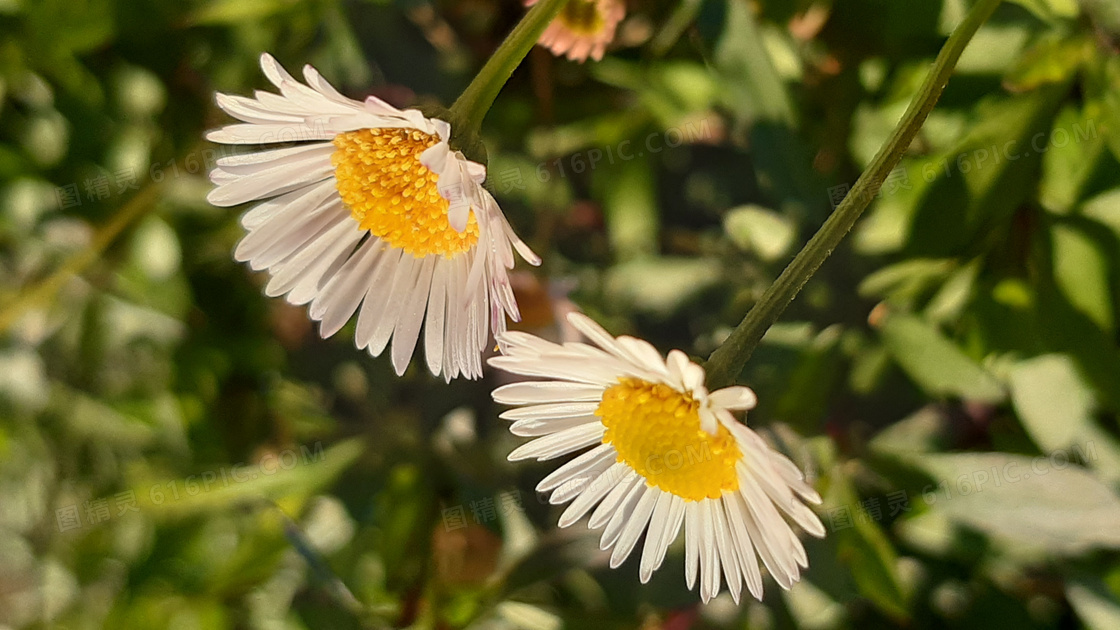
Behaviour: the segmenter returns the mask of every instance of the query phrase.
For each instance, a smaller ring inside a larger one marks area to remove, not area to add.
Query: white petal
[[[717,433],[719,424],[715,415],[707,405],[701,405],[698,410],[701,430],[713,436]]]
[[[625,526],[621,531],[610,558],[610,568],[617,568],[627,559],[649,524],[651,516],[660,496],[667,494],[653,487],[647,487]]]
[[[289,212],[283,212],[257,228],[250,231],[238,244],[233,254],[236,260],[249,262],[251,267],[256,270],[272,267],[290,259],[309,243],[334,226],[345,223],[356,225],[338,198],[328,198],[325,202],[303,215],[291,217]]]
[[[686,585],[691,591],[695,586],[698,573],[700,558],[700,508],[698,502],[688,502],[685,507],[685,532],[686,542],[685,569]]]
[[[287,193],[256,205],[241,217],[240,222],[244,228],[252,231],[273,219],[283,216],[287,224],[286,217],[295,217],[312,212],[316,208],[320,207],[328,198],[335,194],[336,189],[333,180],[327,180],[317,185]]]
[[[385,308],[371,335],[368,348],[371,355],[378,356],[384,350],[396,327],[401,314],[423,267],[422,261],[408,254],[404,254],[400,257],[400,262],[395,269]]]
[[[754,408],[757,404],[757,397],[753,391],[747,387],[735,386],[722,389],[709,393],[709,401],[714,405],[733,410],[748,410]]]
[[[603,530],[600,541],[600,549],[605,550],[612,547],[616,543],[626,526],[631,520],[639,503],[648,492],[655,492],[655,490],[642,481],[634,484],[615,510]]]
[[[719,557],[716,547],[714,527],[714,518],[711,511],[711,501],[706,499],[698,502],[699,506],[700,550],[700,592],[702,600],[705,604],[718,594],[720,586],[720,572]]]
[[[589,484],[613,465],[613,453],[608,453],[608,458],[599,458],[583,471],[571,475],[553,491],[549,498],[549,503],[555,505],[566,503],[580,495],[587,489]]]
[[[393,336],[391,353],[394,369],[398,376],[403,374],[409,363],[419,337],[419,333],[424,320],[424,314],[431,288],[431,281],[438,256],[427,256],[421,263],[420,270],[408,294],[407,300],[401,313]]]
[[[746,507],[739,493],[733,492],[724,494],[722,498],[727,514],[733,541],[737,547],[740,566],[746,579],[748,589],[755,598],[761,601],[763,594],[763,585],[757,557],[749,534],[745,524]]]
[[[533,440],[517,448],[508,455],[509,461],[535,458],[541,461],[554,458],[586,447],[601,441],[605,428],[601,423],[588,423]]]
[[[271,279],[265,290],[267,296],[274,297],[288,293],[302,280],[308,276],[317,274],[316,280],[324,273],[338,255],[337,246],[347,236],[360,237],[346,215],[337,218],[325,217],[323,229],[314,232],[312,238],[282,263],[270,268]]]
[[[508,410],[499,415],[500,418],[513,421],[528,419],[544,419],[563,418],[577,416],[585,416],[593,414],[600,404],[596,402],[565,402],[526,406],[515,409]]]
[[[663,561],[668,548],[677,537],[683,524],[685,509],[685,502],[681,497],[673,496],[668,519],[668,527],[664,530],[664,534],[655,553],[657,559],[653,570],[659,569]]]
[[[644,485],[644,482],[638,474],[624,464],[620,464],[625,467],[622,478],[599,504],[592,513],[588,523],[589,529],[598,529],[608,524],[613,517],[619,506],[623,502],[635,485]]]
[[[369,286],[360,309],[355,337],[355,342],[358,348],[367,348],[370,344],[374,334],[387,306],[393,279],[402,259],[402,251],[398,249],[389,247],[378,239],[372,238],[384,248],[378,261],[377,266],[369,279]]]
[[[599,417],[588,414],[580,416],[567,416],[559,418],[538,419],[534,418],[523,419],[512,423],[509,429],[512,434],[523,437],[533,437],[550,434],[566,429],[587,424],[600,423]]]
[[[684,379],[684,372],[690,363],[687,355],[679,350],[673,350],[669,352],[666,361],[666,365],[671,379],[670,384],[679,389],[686,390]]]
[[[228,156],[217,159],[216,164],[219,168],[214,170],[237,176],[244,176],[251,175],[262,169],[283,164],[298,163],[305,160],[330,161],[330,156],[336,148],[330,143],[311,143],[292,147],[255,152]]]
[[[441,371],[444,353],[447,290],[446,286],[448,271],[447,266],[443,261],[439,261],[433,274],[424,327],[425,341],[425,358],[430,372],[434,375],[439,375]]]
[[[616,344],[614,338],[604,329],[584,314],[574,311],[567,314],[567,321],[574,327],[595,344],[604,350],[623,358],[629,359],[629,356],[622,351]]]
[[[320,257],[318,261],[309,267],[288,293],[286,298],[289,303],[296,305],[306,304],[314,299],[322,288],[341,267],[351,255],[356,244],[365,235],[364,231],[357,229],[355,223],[343,221],[337,231],[332,231],[331,237],[333,242]]]
[[[648,531],[644,542],[639,569],[640,582],[644,584],[648,582],[661,559],[658,552],[661,547],[661,542],[666,535],[671,526],[670,515],[674,498],[680,499],[667,492],[660,492],[653,510]]]
[[[285,123],[294,123],[299,124],[303,122],[303,116],[283,112],[263,106],[257,100],[230,94],[216,93],[216,103],[223,111],[244,122],[260,124]]]
[[[560,467],[537,484],[536,490],[540,492],[548,492],[577,476],[590,477],[598,477],[598,473],[593,474],[586,474],[590,470],[594,470],[601,462],[614,462],[616,455],[612,446],[608,444],[601,445],[577,457]]]
[[[370,273],[378,261],[381,246],[375,240],[369,239],[332,279],[324,288],[322,292],[312,303],[309,310],[310,318],[321,321],[320,334],[323,338],[330,337],[343,327],[355,312],[367,290]]]
[[[742,586],[742,577],[738,555],[732,541],[728,523],[723,508],[723,503],[719,499],[710,501],[716,543],[725,579],[732,597],[736,604],[739,602]]]
[[[796,579],[799,572],[791,555],[787,535],[782,529],[789,528],[757,488],[748,479],[740,481],[740,491],[746,508],[744,521],[756,551],[776,582],[784,589],[788,589]]]
[[[334,167],[328,159],[321,159],[318,155],[311,158],[279,163],[262,169],[251,176],[245,176],[215,188],[208,194],[207,199],[213,205],[227,207],[254,200],[272,197],[311,185],[333,177]]]
[[[558,522],[559,528],[565,528],[576,522],[601,501],[612,491],[622,485],[625,480],[629,478],[627,474],[633,474],[629,466],[621,462],[617,462],[589,483],[562,514]]]
[[[823,537],[825,530],[823,525],[817,516],[796,497],[784,480],[771,469],[766,471],[765,463],[751,457],[745,457],[737,467],[740,475],[750,475],[772,501],[776,507],[789,516],[801,527],[809,533],[818,537]]]
[[[339,93],[330,83],[323,78],[313,66],[306,64],[303,69],[305,80],[309,86],[318,91],[326,97],[339,103],[346,104],[356,107],[361,107],[361,103],[348,98]]]
[[[498,403],[511,405],[560,402],[583,402],[600,401],[604,391],[602,387],[559,381],[544,382],[536,381],[530,381],[505,385],[493,390],[492,395],[493,400]]]
[[[298,142],[333,139],[339,132],[322,120],[317,120],[310,123],[280,123],[262,124],[248,123],[228,125],[205,134],[206,139],[212,142],[224,144],[264,144]]]

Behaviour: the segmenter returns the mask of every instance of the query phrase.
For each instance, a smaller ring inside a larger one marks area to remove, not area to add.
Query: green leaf
[[[630,260],[657,254],[660,223],[651,167],[647,159],[634,159],[603,168],[595,172],[595,181],[601,192],[606,225],[613,252],[620,260]]]
[[[1017,92],[1029,91],[1047,83],[1059,83],[1071,78],[1084,62],[1090,59],[1092,52],[1092,42],[1079,34],[1065,37],[1050,33],[1025,51],[1006,75],[1003,83],[1007,89]]]
[[[1033,13],[1040,18],[1050,21],[1062,18],[1073,18],[1077,16],[1079,12],[1076,0],[1012,0],[1015,4],[1019,4]]]
[[[795,116],[791,102],[758,33],[754,18],[748,5],[732,0],[726,0],[726,13],[723,31],[716,44],[713,57],[715,71],[724,80],[720,82],[725,92],[725,103],[736,115],[737,123],[741,126],[758,119],[788,125],[794,124]]]
[[[1109,273],[1110,264],[1106,253],[1099,243],[1081,230],[1067,224],[1055,224],[1051,231],[1053,251],[1053,273],[1059,288],[1073,306],[1088,317],[1104,331],[1112,331],[1114,319]]]
[[[967,264],[956,269],[942,285],[926,306],[925,315],[928,320],[935,323],[942,323],[956,321],[974,296],[978,276],[982,266],[982,260],[978,258]]]
[[[133,487],[139,506],[158,518],[174,520],[202,513],[228,510],[235,506],[275,501],[291,496],[306,496],[327,486],[360,457],[366,448],[360,439],[351,439],[322,450],[320,445],[283,451],[268,459],[262,458],[257,464],[240,464],[203,472],[186,478],[144,483]]]
[[[709,69],[698,63],[680,60],[658,62],[653,64],[644,64],[608,57],[588,69],[590,74],[603,83],[636,92],[640,96],[641,107],[617,117],[617,123],[632,130],[635,123],[654,122],[661,131],[679,125],[685,120],[693,119],[698,116],[708,117],[723,89]],[[601,137],[596,142],[617,143],[629,136],[623,136],[612,139]],[[598,143],[589,146],[604,146]],[[609,114],[603,117],[610,120]]]
[[[1113,411],[1120,410],[1120,353],[1111,334],[1105,332],[1086,315],[1074,307],[1058,289],[1051,284],[1040,286],[1035,311],[1038,316],[1038,335],[1049,350],[1065,353],[1077,362],[1081,374],[1093,384],[1101,401]]]
[[[1028,434],[1045,454],[1077,446],[1083,448],[1092,445],[1094,457],[1087,463],[1111,481],[1120,480],[1120,449],[1113,438],[1096,424],[1094,419],[1097,403],[1093,389],[1081,377],[1074,362],[1067,355],[1051,354],[1020,362],[1010,371],[1009,382],[1012,403]]]
[[[1001,75],[1009,72],[1021,58],[1030,40],[1031,33],[1023,22],[1010,22],[1003,23],[993,20],[985,24],[977,33],[963,53],[956,70],[961,74],[984,75]]]
[[[831,399],[841,382],[843,355],[841,351],[842,329],[841,325],[834,325],[822,331],[802,348],[797,364],[785,380],[786,386],[776,403],[775,415],[800,429],[810,433],[818,431],[821,422],[829,412]]]
[[[1080,210],[1080,214],[1093,220],[1110,229],[1116,237],[1120,239],[1120,188],[1092,197],[1083,203]]]
[[[864,255],[879,255],[897,251],[905,247],[916,214],[921,205],[930,182],[934,180],[938,171],[943,164],[931,156],[915,159],[905,159],[892,173],[898,173],[906,184],[891,192],[887,183],[881,198],[875,201],[862,221],[856,224],[852,237],[854,249]]]
[[[787,253],[796,235],[795,227],[786,217],[771,210],[753,204],[734,208],[728,211],[723,220],[724,229],[733,243],[742,250],[753,253],[764,261],[774,261]]]
[[[906,544],[932,556],[945,557],[961,554],[962,540],[958,527],[942,511],[922,511],[914,516],[909,516],[897,522],[894,529],[898,536]]]
[[[1078,555],[1095,548],[1120,548],[1120,498],[1091,474],[1065,458],[1029,457],[989,451],[989,453],[917,454],[907,458],[911,465],[929,475],[943,492],[931,493],[930,508],[942,512],[955,522],[977,530],[1006,545],[1008,551],[1027,554],[1043,552],[1061,556]]]
[[[1066,590],[1066,596],[1075,612],[1088,630],[1114,630],[1120,627],[1120,601],[1114,593],[1110,592],[1105,584],[1097,579],[1075,579],[1067,583]]]
[[[849,570],[861,594],[882,611],[897,620],[904,620],[909,617],[907,597],[897,571],[898,556],[889,540],[876,521],[864,510],[843,466],[839,464],[832,468],[828,478],[828,490],[824,497],[824,508],[832,514],[841,509],[850,515],[851,525],[834,526],[833,536],[837,547],[837,557]]]
[[[564,626],[563,620],[556,615],[536,606],[522,602],[506,601],[497,605],[494,613],[513,628],[521,630],[561,630]]]
[[[1095,404],[1092,390],[1085,385],[1077,372],[1075,365],[1065,355],[1043,355],[1017,364],[1010,373],[1009,380],[1012,401],[1025,428],[1039,447],[1047,451],[1065,448],[1075,443],[1083,426],[1090,422]]]
[[[1082,8],[1101,29],[1111,33],[1114,37],[1120,34],[1120,5],[1111,0],[1081,0]]]
[[[935,259],[915,258],[902,261],[882,268],[866,276],[857,289],[862,297],[892,298],[899,304],[909,304],[933,285],[943,280],[956,266],[956,261],[952,259]]]
[[[702,291],[714,285],[719,279],[720,263],[713,259],[697,259],[673,257],[635,260],[615,266],[606,273],[605,292],[611,302],[622,305],[629,305],[636,309],[665,315],[672,314],[687,301]]]
[[[1081,199],[1083,192],[1107,154],[1104,138],[1096,131],[1096,121],[1089,117],[1087,109],[1079,110],[1072,107],[1065,107],[1056,118],[1052,136],[1053,140],[1043,157],[1039,196],[1039,201],[1046,209],[1059,214],[1068,214]]]
[[[841,604],[811,582],[806,580],[799,583],[796,587],[782,593],[792,616],[797,622],[797,627],[806,630],[821,630],[840,627],[848,614],[846,607]]]
[[[943,410],[933,405],[929,405],[903,419],[893,423],[878,433],[868,444],[876,453],[891,454],[913,452],[933,452],[944,448],[950,434],[951,425]]]
[[[939,159],[923,167],[923,177],[929,182],[910,225],[908,248],[913,254],[934,257],[955,255],[981,249],[987,241],[1007,230],[1013,212],[1030,198],[1038,178],[1038,170],[1054,114],[1067,89],[1065,83],[1048,85],[1027,94],[984,101],[976,109],[977,120],[964,139]]]
[[[292,6],[291,0],[214,0],[208,4],[194,11],[189,18],[190,22],[197,25],[212,24],[235,24],[247,21],[257,20],[270,16]]]
[[[721,88],[720,102],[732,115],[731,136],[737,143],[751,147],[753,164],[760,185],[782,212],[794,211],[804,216],[825,210],[823,199],[817,192],[822,188],[819,177],[812,167],[812,154],[797,131],[797,114],[785,85],[764,42],[761,30],[748,4],[735,0],[707,3],[725,10],[722,32],[714,44],[712,67]]]
[[[939,333],[933,326],[914,316],[905,314],[890,314],[882,326],[882,335],[885,345],[899,364],[918,385],[933,396],[955,396],[968,400],[991,403],[1002,402],[1006,396],[1003,386],[986,370],[966,355],[954,344]]]
[[[113,38],[115,31],[113,3],[107,0],[88,0],[81,2],[69,2],[65,0],[41,0],[34,3],[26,3],[28,25],[33,36],[31,46],[39,45],[39,49],[32,52],[49,57],[54,57],[53,61],[69,60],[69,53],[81,54],[104,46]]]
[[[1087,73],[1085,88],[1087,98],[1086,107],[1093,107],[1099,118],[1101,131],[1114,157],[1120,161],[1120,58],[1113,56],[1106,56]],[[1120,9],[1114,12],[1120,17]]]

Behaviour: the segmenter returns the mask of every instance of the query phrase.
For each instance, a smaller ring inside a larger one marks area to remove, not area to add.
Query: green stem
[[[788,305],[849,231],[876,194],[889,173],[898,163],[939,98],[962,52],[981,25],[991,16],[1001,0],[977,0],[970,12],[951,34],[935,61],[933,66],[890,137],[838,207],[768,289],[724,343],[711,354],[706,365],[708,387],[714,389],[733,383],[765,333],[777,320]]]
[[[567,0],[541,0],[535,4],[507,37],[460,96],[450,108],[450,119],[454,136],[464,134],[468,137],[476,135],[479,131],[483,120],[498,94],[513,72],[535,44],[547,26],[563,7]]]

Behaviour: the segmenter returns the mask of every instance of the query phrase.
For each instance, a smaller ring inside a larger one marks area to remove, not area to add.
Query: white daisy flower
[[[805,550],[790,522],[817,538],[826,534],[823,524],[805,503],[819,504],[821,499],[792,461],[770,448],[758,434],[736,420],[732,412],[754,408],[757,398],[749,388],[736,386],[709,392],[704,385],[705,371],[676,349],[665,359],[647,342],[626,336],[614,338],[585,315],[574,313],[567,319],[595,344],[573,343],[558,345],[522,332],[504,332],[500,337],[504,356],[490,358],[489,365],[515,374],[545,379],[508,384],[493,391],[495,402],[520,406],[501,415],[512,422],[511,433],[534,438],[509,454],[509,460],[549,460],[584,450],[541,481],[536,490],[550,493],[551,504],[570,503],[559,519],[559,527],[568,527],[590,512],[589,528],[602,530],[600,548],[611,549],[610,566],[614,569],[627,559],[645,532],[639,571],[640,581],[647,582],[682,529],[685,534],[685,577],[690,590],[699,578],[701,599],[706,603],[720,593],[721,575],[737,603],[745,582],[750,593],[760,600],[764,591],[759,561],[782,588],[789,589],[808,565]]]
[[[556,56],[567,56],[568,60],[583,62],[590,57],[597,61],[601,60],[607,47],[614,38],[617,26],[625,16],[625,4],[623,0],[569,0],[540,36],[538,43],[547,48]],[[524,4],[531,7],[539,0],[525,0]]]
[[[520,318],[506,271],[514,265],[513,248],[532,265],[541,262],[515,234],[491,194],[483,186],[486,168],[449,147],[450,124],[413,110],[399,110],[370,95],[363,103],[341,95],[310,66],[303,67],[306,85],[294,79],[267,53],[260,58],[263,72],[280,93],[257,91],[253,98],[217,93],[217,105],[242,122],[209,132],[206,137],[215,143],[250,145],[285,143],[285,147],[221,158],[209,176],[216,186],[207,199],[219,207],[260,201],[240,219],[248,233],[236,247],[235,258],[271,275],[265,294],[285,297],[294,305],[308,304],[324,338],[338,332],[357,311],[356,345],[377,357],[392,340],[391,361],[398,375],[406,369],[424,326],[424,352],[429,371],[448,380],[461,375],[471,379],[481,375],[481,354],[488,345],[489,331],[505,331],[505,317]]]

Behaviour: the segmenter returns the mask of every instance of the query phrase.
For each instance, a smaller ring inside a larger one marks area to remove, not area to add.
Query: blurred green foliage
[[[499,378],[445,385],[415,366],[399,380],[382,360],[355,351],[347,333],[321,341],[302,310],[261,296],[262,279],[230,259],[240,233],[235,214],[206,205],[206,171],[218,154],[200,135],[227,120],[212,106],[214,90],[242,93],[265,85],[256,61],[267,50],[293,69],[310,62],[349,95],[377,94],[398,105],[450,103],[522,13],[518,3],[328,0],[7,0],[0,2],[0,298],[3,308],[90,244],[131,199],[155,186],[157,202],[55,298],[26,312],[0,340],[0,626],[15,628],[667,627],[776,628],[933,627],[1120,628],[1120,350],[1117,339],[1120,246],[1120,14],[1108,0],[1023,0],[1005,3],[968,48],[941,102],[860,225],[768,335],[739,380],[757,390],[761,406],[748,419],[810,472],[825,499],[826,540],[809,542],[810,569],[798,587],[735,608],[725,596],[704,608],[684,589],[679,548],[646,587],[638,584],[635,561],[611,572],[582,525],[557,532],[556,511],[531,490],[547,466],[513,466],[504,460],[513,444],[487,394]],[[572,64],[534,49],[486,119],[490,187],[546,266],[515,276],[527,330],[552,336],[572,300],[611,329],[698,356],[709,354],[820,223],[888,135],[948,33],[968,9],[965,0],[634,0],[611,53],[602,63]]]

